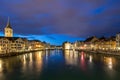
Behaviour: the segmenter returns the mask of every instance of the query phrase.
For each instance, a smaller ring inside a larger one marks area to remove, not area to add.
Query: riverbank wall
[[[8,57],[15,56],[28,53],[33,52],[39,51],[43,51],[45,49],[41,49],[39,50],[33,50],[27,51],[15,52],[6,53],[2,53],[0,54],[0,58]]]
[[[89,50],[80,50],[78,51],[83,51],[87,53],[89,53],[100,54],[107,55],[120,56],[120,51],[107,51],[95,50],[97,51]]]

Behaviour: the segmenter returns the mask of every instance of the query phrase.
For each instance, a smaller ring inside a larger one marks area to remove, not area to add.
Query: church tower
[[[8,21],[6,26],[4,30],[4,33],[5,37],[13,37],[13,30],[10,24],[9,18],[8,17]]]

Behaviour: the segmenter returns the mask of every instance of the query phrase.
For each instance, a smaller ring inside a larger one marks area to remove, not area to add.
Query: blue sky
[[[14,37],[19,37],[17,36],[26,38],[30,40],[39,40],[43,42],[44,42],[44,41],[53,45],[62,45],[62,43],[66,41],[73,42],[77,41],[78,40],[82,40],[82,41],[86,39],[84,38],[72,37],[68,35],[61,34],[57,34],[45,35],[26,35],[14,34]],[[2,36],[4,36],[4,34],[2,31],[0,34]]]
[[[2,33],[3,29],[6,26],[8,15],[10,18],[11,25],[14,30],[15,35],[25,36],[29,38],[30,39],[38,39],[43,41],[44,40],[53,44],[62,44],[63,41],[70,41],[83,40],[83,38],[88,38],[86,37],[95,35],[97,36],[110,35],[114,35],[120,31],[120,0],[10,0],[0,0],[0,28]]]

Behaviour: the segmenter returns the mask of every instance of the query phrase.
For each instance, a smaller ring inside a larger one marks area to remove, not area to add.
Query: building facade
[[[68,42],[64,42],[63,44],[63,48],[64,50],[68,50],[73,49],[73,47],[72,43]]]
[[[13,37],[13,30],[10,24],[10,22],[8,18],[8,22],[4,30],[4,33],[5,37]]]
[[[17,37],[13,37],[13,30],[10,24],[9,18],[6,26],[4,30],[4,36],[0,36],[0,54],[3,54],[15,52],[21,52],[33,50],[39,50],[44,48],[44,43],[38,40],[29,40],[25,38]]]
[[[0,53],[4,53],[15,52],[20,52],[25,50],[25,45],[24,38],[14,37],[0,37]]]
[[[62,48],[66,49],[70,49],[70,45],[71,46],[73,46],[71,48],[73,49],[88,50],[97,51],[95,50],[106,51],[116,51],[116,46],[117,44],[117,48],[120,49],[120,35],[117,35],[117,39],[115,36],[107,37],[109,38],[104,37],[98,38],[94,36],[88,38],[84,41],[79,41],[72,44],[71,44],[68,42],[64,43],[64,47]]]
[[[116,36],[116,46],[117,50],[120,50],[120,34],[119,32]]]

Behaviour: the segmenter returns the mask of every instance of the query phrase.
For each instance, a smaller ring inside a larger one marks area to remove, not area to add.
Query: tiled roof
[[[15,40],[19,39],[26,40],[26,38],[16,37],[6,37],[0,36],[0,40],[1,38],[6,39],[7,39],[14,42]]]

